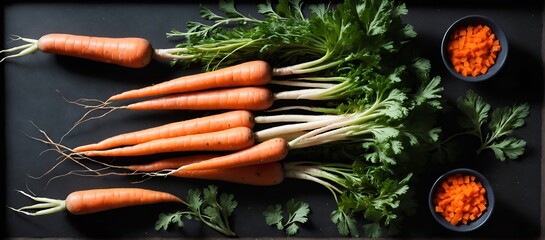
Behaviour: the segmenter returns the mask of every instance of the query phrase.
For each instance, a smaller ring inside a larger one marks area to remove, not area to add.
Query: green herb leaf
[[[180,227],[185,226],[182,220],[182,216],[188,219],[195,219],[199,220],[208,226],[227,236],[234,236],[236,235],[231,229],[228,221],[229,217],[234,211],[238,203],[234,199],[235,196],[223,193],[221,194],[218,203],[218,190],[217,186],[211,185],[201,191],[197,189],[190,189],[188,193],[186,205],[189,211],[180,211],[170,214],[160,214],[159,219],[156,223],[155,227],[156,231],[162,229],[166,230],[171,223],[176,223]]]
[[[345,236],[349,234],[353,237],[359,237],[359,232],[356,225],[357,222],[354,216],[346,214],[344,211],[338,210],[334,210],[331,216],[331,218],[332,222],[337,225],[338,230],[340,234]]]
[[[178,227],[182,227],[185,225],[184,224],[181,218],[183,214],[181,213],[183,212],[174,212],[176,213],[167,214],[161,213],[158,218],[155,225],[155,230],[161,230],[159,229],[167,230],[169,225],[173,223],[177,224]]]
[[[484,101],[482,97],[478,95],[471,89],[466,92],[466,96],[464,98],[460,97],[457,101],[457,106],[459,110],[460,110],[464,117],[459,120],[459,123],[462,128],[468,129],[473,131],[480,136],[481,130],[481,126],[487,121],[490,108],[490,105]]]
[[[468,129],[467,134],[478,136],[482,144],[476,151],[479,155],[483,149],[491,149],[494,153],[497,159],[503,161],[508,158],[511,159],[516,159],[524,153],[524,149],[526,145],[526,141],[513,138],[508,136],[512,134],[514,130],[524,125],[524,120],[529,114],[530,107],[528,103],[498,108],[493,110],[491,118],[487,125],[489,133],[484,136],[484,124],[488,121],[490,108],[490,105],[474,92],[472,90],[468,90],[465,98],[459,98],[457,102],[457,106],[464,116],[459,119],[459,123],[462,128]]]
[[[494,132],[493,137],[498,138],[504,136],[508,134],[511,134],[513,130],[520,127],[524,125],[524,120],[529,114],[529,108],[530,108],[528,104],[522,104],[520,105],[511,106],[495,109],[492,113],[492,117],[489,124],[489,128]]]
[[[278,230],[283,230],[284,226],[282,223],[283,217],[283,213],[282,208],[280,204],[276,204],[274,205],[268,206],[266,210],[263,213],[267,225],[274,225],[276,226]]]
[[[379,223],[370,223],[364,225],[363,228],[366,236],[370,238],[377,238],[381,236],[382,234],[382,229]]]
[[[262,213],[265,217],[265,221],[267,225],[275,225],[278,230],[285,230],[286,235],[297,235],[299,228],[298,224],[302,224],[308,222],[308,214],[310,213],[310,209],[308,204],[300,201],[295,201],[294,199],[290,199],[286,204],[286,209],[288,216],[288,220],[285,222],[281,222],[284,218],[283,213],[282,206],[279,204],[268,206],[266,210]]]
[[[508,138],[499,142],[491,144],[491,145],[487,147],[489,148],[493,151],[495,155],[499,160],[503,161],[507,158],[512,159],[510,160],[516,159],[523,154],[524,154],[524,149],[526,145],[526,141],[514,138]]]

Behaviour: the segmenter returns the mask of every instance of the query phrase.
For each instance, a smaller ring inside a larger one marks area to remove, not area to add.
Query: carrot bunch
[[[448,44],[448,50],[451,62],[454,67],[455,71],[465,76],[477,76],[487,73],[488,69],[494,64],[501,47],[498,39],[496,39],[495,35],[489,27],[485,25],[469,25],[467,26],[456,29],[452,35]]]
[[[443,216],[447,221],[453,225],[464,224],[464,225],[479,218],[487,208],[486,190],[481,183],[482,182],[476,181],[476,176],[466,175],[459,173],[448,177],[448,178],[442,182],[435,195],[433,201],[435,204],[435,211]]]
[[[169,176],[226,181],[254,185],[278,185],[286,177],[308,180],[321,184],[333,193],[339,208],[333,212],[332,220],[338,227],[342,235],[358,236],[355,215],[360,214],[370,222],[366,229],[378,229],[397,217],[399,201],[407,192],[412,170],[396,167],[415,164],[401,162],[412,158],[403,155],[411,154],[410,147],[436,142],[438,129],[430,124],[419,124],[423,115],[428,121],[434,111],[441,108],[440,100],[442,89],[439,77],[429,77],[430,64],[428,60],[407,53],[405,45],[414,35],[410,25],[398,24],[406,11],[404,4],[398,5],[389,0],[346,1],[346,7],[330,10],[323,4],[312,7],[312,15],[307,19],[301,10],[299,1],[284,0],[274,9],[269,1],[260,7],[266,20],[250,18],[236,12],[232,1],[219,1],[227,17],[215,18],[202,16],[207,20],[229,22],[229,28],[222,22],[209,27],[204,24],[180,34],[189,40],[165,52],[180,63],[199,63],[206,67],[207,72],[181,77],[142,88],[129,90],[110,96],[106,101],[96,101],[96,106],[87,105],[87,100],[72,102],[92,109],[75,124],[82,123],[95,110],[107,110],[106,114],[117,109],[142,110],[234,110],[219,114],[122,134],[85,145],[70,148],[54,143],[48,136],[44,142],[52,144],[67,159],[74,160],[92,174],[102,174],[104,170],[127,170],[131,173],[121,175]],[[354,147],[346,152],[344,161],[326,162],[303,162],[283,161],[293,150],[318,146]],[[120,166],[93,159],[144,156],[184,152],[180,156],[137,165]],[[277,100],[292,100],[294,104],[271,109]],[[93,169],[82,164],[85,159],[102,165],[100,169]],[[30,49],[34,51],[41,44],[28,40]],[[275,124],[257,129],[255,124]],[[263,111],[259,117],[250,111]],[[137,101],[125,105],[120,101]],[[270,88],[268,84],[276,84],[277,88]],[[365,233],[370,237],[380,233]],[[284,112],[276,116],[270,112]],[[200,13],[211,13],[206,8]],[[155,50],[152,57],[162,52]]]

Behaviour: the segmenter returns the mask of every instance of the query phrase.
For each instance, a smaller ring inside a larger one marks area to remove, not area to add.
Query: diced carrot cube
[[[495,64],[495,62],[494,58],[490,57],[489,56],[488,60],[491,65]]]
[[[482,31],[486,33],[487,34],[488,34],[492,31],[491,30],[488,26],[484,25],[486,26],[483,26]]]

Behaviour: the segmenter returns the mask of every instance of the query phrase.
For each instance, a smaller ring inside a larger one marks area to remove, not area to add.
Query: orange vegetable
[[[248,111],[240,110],[236,110],[228,112],[182,121],[142,130],[134,132],[117,135],[103,140],[97,143],[80,146],[74,149],[75,152],[80,152],[94,150],[102,150],[117,147],[138,144],[158,139],[185,136],[196,134],[206,133],[219,131],[237,127],[242,127],[253,128],[254,124],[254,119],[253,114]]]
[[[8,58],[22,56],[39,50],[46,53],[64,55],[119,65],[132,68],[140,68],[146,66],[156,54],[149,41],[145,39],[132,37],[124,38],[116,38],[96,37],[66,34],[47,34],[37,40],[19,37],[15,37],[14,40],[21,40],[28,43],[28,44],[0,51],[1,52],[11,52],[23,49],[20,53],[8,56],[0,60],[1,62]]]
[[[280,183],[284,180],[284,173],[282,164],[279,162],[268,162],[270,163],[256,164],[247,166],[228,168],[221,168],[202,170],[182,170],[169,173],[168,175],[175,177],[197,179],[214,180],[237,183],[249,185],[266,186],[276,185]],[[222,155],[206,154],[200,155],[192,155],[165,159],[143,164],[126,166],[125,168],[137,172],[146,172],[152,175],[161,176],[161,172],[169,171],[193,163],[211,159]]]
[[[480,217],[485,210],[487,209],[486,190],[481,183],[475,180],[475,176],[456,174],[449,177],[441,183],[433,199],[435,206],[435,212],[440,213],[449,222],[454,225],[462,224],[466,224]]]
[[[111,157],[132,156],[153,155],[151,154],[174,152],[197,151],[231,151],[244,149],[254,145],[255,137],[252,129],[245,127],[238,127],[215,132],[198,134],[169,138],[159,139],[130,146],[123,147],[104,150],[87,151],[76,153],[90,157],[94,156]]]
[[[156,96],[176,93],[191,92],[215,88],[221,88],[266,85],[272,78],[271,72],[272,72],[271,66],[267,62],[259,60],[255,60],[213,71],[193,75],[185,76],[143,88],[131,90],[113,96],[108,100],[118,100],[139,98]]]
[[[495,62],[498,52],[502,49],[498,40],[497,40],[489,27],[484,25],[480,25],[474,26],[470,25],[465,27],[461,27],[455,30],[451,36],[447,48],[449,53],[449,57],[455,71],[465,76],[478,76],[486,73]]]
[[[279,161],[286,157],[290,148],[286,140],[282,138],[273,138],[248,148],[229,154],[185,165],[176,170],[172,171],[172,173],[178,171],[201,170],[228,168],[239,167]]]
[[[18,209],[12,208],[11,209],[21,213],[33,216],[46,215],[67,210],[70,214],[80,215],[93,213],[131,206],[168,202],[174,202],[183,203],[183,200],[169,193],[139,188],[108,188],[106,189],[96,189],[79,191],[73,192],[67,196],[65,200],[54,199],[39,197],[34,197],[24,192],[20,191],[19,192],[36,201],[41,202],[35,205],[23,207]],[[36,212],[28,212],[29,209],[43,209]]]
[[[272,106],[274,99],[274,95],[271,90],[265,87],[240,87],[238,88],[231,88],[192,92],[175,94],[135,103],[120,108],[124,108],[132,110],[224,110],[228,109],[233,110],[264,110]]]

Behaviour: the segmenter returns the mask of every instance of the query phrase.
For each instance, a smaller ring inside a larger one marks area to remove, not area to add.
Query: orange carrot
[[[435,204],[435,211],[439,213],[450,223],[454,225],[460,224],[466,224],[480,217],[486,209],[487,200],[486,199],[486,190],[481,183],[475,180],[475,176],[464,175],[460,174],[456,174],[448,177],[446,180],[442,182],[435,195],[433,201]]]
[[[271,186],[279,184],[284,180],[284,174],[282,164],[278,162],[270,162],[268,163],[258,164],[239,167],[218,169],[196,170],[185,170],[177,171],[170,175],[177,177],[210,180],[215,180],[235,183],[248,185],[263,186]]]
[[[110,101],[103,102],[103,101],[91,99],[82,99],[72,102],[78,105],[91,109],[84,114],[82,118],[75,123],[73,128],[82,123],[90,120],[100,118],[117,110],[125,109],[137,111],[166,110],[260,110],[265,110],[271,107],[277,98],[275,94],[269,89],[265,87],[240,87],[236,88],[216,89],[202,91],[174,94],[121,106],[112,106]],[[105,110],[107,112],[98,116],[88,117],[93,111]],[[83,102],[98,102],[98,105],[88,105]]]
[[[271,66],[265,61],[258,60],[251,61],[217,70],[188,76],[181,77],[147,87],[127,91],[113,96],[108,100],[118,100],[139,98],[163,95],[176,93],[191,92],[203,90],[207,89],[265,85],[271,80]]]
[[[245,127],[238,127],[215,132],[198,134],[154,140],[147,142],[130,146],[110,149],[108,150],[101,150],[87,151],[76,153],[90,157],[95,156],[109,157],[132,156],[150,155],[160,153],[194,151],[231,151],[244,149],[254,145],[255,137],[252,129]]]
[[[502,49],[498,40],[496,40],[494,35],[489,27],[484,25],[479,25],[475,26],[469,25],[455,30],[448,44],[448,50],[451,62],[455,70],[464,76],[476,76],[485,74],[494,63],[497,57],[497,53]]]
[[[102,150],[115,147],[133,145],[163,138],[168,138],[184,136],[196,134],[206,133],[219,131],[237,127],[242,127],[253,128],[254,125],[253,114],[248,111],[239,110],[229,112],[182,121],[129,133],[122,134],[111,137],[94,144],[83,145],[74,149],[75,152],[80,152],[94,150]]]
[[[136,172],[156,172],[165,170],[170,169],[176,169],[180,167],[188,164],[210,159],[221,156],[222,155],[216,154],[199,154],[195,155],[190,155],[170,158],[159,160],[141,164],[137,164],[125,166],[121,167]]]
[[[185,165],[174,171],[171,172],[173,173],[177,171],[202,170],[228,168],[239,167],[279,161],[285,158],[288,154],[289,148],[287,141],[281,138],[274,138],[245,149],[229,154]]]
[[[12,208],[11,209],[21,213],[33,216],[45,215],[66,210],[72,214],[77,215],[83,215],[120,208],[132,206],[169,202],[184,203],[183,200],[169,193],[139,188],[108,188],[104,189],[96,189],[79,191],[73,192],[67,196],[65,200],[52,199],[32,196],[24,192],[20,191],[19,192],[32,199],[41,203],[35,205],[23,207],[18,209]],[[28,212],[29,209],[43,209],[36,212]]]
[[[4,52],[10,52],[23,49],[20,53],[3,58],[0,62],[8,58],[22,56],[39,50],[46,53],[56,54],[82,58],[102,62],[110,63],[132,68],[140,68],[146,66],[151,60],[154,55],[154,51],[149,41],[145,39],[132,37],[120,38],[95,37],[78,35],[64,34],[48,34],[41,37],[38,40],[18,37],[14,40],[23,40],[29,44],[1,51]]]
[[[182,170],[167,174],[174,177],[195,179],[214,180],[236,183],[248,185],[265,186],[277,185],[284,180],[284,174],[282,164],[278,162],[271,162],[267,163],[246,166],[230,168],[199,170]],[[144,172],[151,173],[150,175],[162,176],[159,174],[155,174],[163,171],[167,171],[180,168],[182,166],[197,162],[212,159],[221,155],[203,154],[204,155],[192,155],[165,159],[143,164],[126,166],[125,168],[137,172]]]
[[[224,110],[228,109],[249,110],[264,110],[272,106],[274,99],[274,95],[268,88],[262,87],[239,87],[241,88],[218,89],[205,91],[176,94],[135,103],[119,108],[126,108],[132,110]]]

